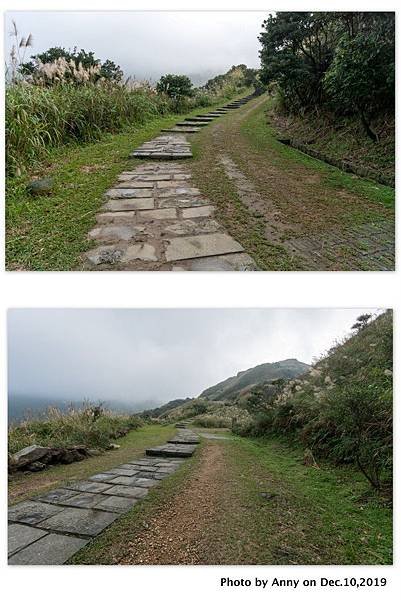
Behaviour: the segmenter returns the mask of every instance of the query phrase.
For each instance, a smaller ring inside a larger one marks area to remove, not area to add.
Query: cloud
[[[126,309],[15,309],[8,312],[9,376],[9,395],[28,395],[32,397],[77,400],[89,399],[130,403],[131,406],[158,405],[178,397],[196,396],[205,388],[238,372],[264,362],[272,362],[293,357],[309,363],[332,345],[334,341],[348,333],[357,316],[367,309],[192,309],[160,310]]]
[[[11,22],[14,18],[21,35],[33,34],[34,44],[31,54],[39,53],[53,46],[76,47],[94,51],[102,60],[110,59],[121,65],[126,75],[157,80],[163,74],[170,72],[191,75],[197,84],[203,83],[210,77],[226,71],[234,64],[244,63],[251,67],[259,67],[259,43],[257,38],[261,30],[261,25],[269,10],[263,12],[201,12],[197,11],[177,12],[116,11],[98,12],[30,11],[8,12],[6,16],[6,32],[11,31]],[[10,36],[6,36],[8,52],[12,43]]]

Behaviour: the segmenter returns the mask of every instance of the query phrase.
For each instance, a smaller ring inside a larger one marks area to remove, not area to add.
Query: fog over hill
[[[88,399],[94,402],[102,401],[117,409],[125,406],[131,413],[162,405],[174,399],[198,397],[205,390],[255,366],[276,363],[295,356],[302,363],[309,364],[332,345],[335,340],[347,334],[361,311],[357,309],[152,309],[147,310],[79,309],[15,309],[8,312],[8,374],[10,414],[15,414],[22,409],[42,410],[45,405],[63,405]]]
[[[242,63],[253,68],[259,68],[259,45],[257,39],[263,21],[269,10],[263,12],[187,11],[90,11],[69,12],[65,11],[22,11],[6,13],[6,33],[11,32],[13,19],[23,36],[33,35],[33,46],[27,55],[41,53],[50,47],[59,46],[93,51],[102,61],[109,59],[120,65],[126,76],[157,81],[161,75],[168,73],[186,74],[191,77],[195,85],[202,85],[211,77],[225,72],[233,65]],[[7,35],[5,39],[7,55],[11,49],[12,39]]]

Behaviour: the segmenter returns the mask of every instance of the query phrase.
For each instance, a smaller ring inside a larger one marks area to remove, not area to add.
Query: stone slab
[[[148,188],[152,189],[154,184],[150,181],[142,180],[142,178],[138,178],[134,180],[135,179],[131,178],[125,180],[120,183],[118,183],[114,189],[119,188],[117,189],[125,188],[129,189],[140,188],[138,189]]]
[[[150,262],[153,262],[158,260],[157,254],[154,246],[148,243],[137,243],[127,247],[120,259],[121,263],[128,263],[132,261],[139,260]]]
[[[190,195],[183,195],[181,196],[172,194],[172,196],[164,198],[159,198],[158,202],[160,208],[170,208],[168,207],[186,208],[207,205],[210,203],[210,200],[200,195],[188,196]]]
[[[141,179],[151,182],[166,181],[171,180],[172,175],[170,174],[166,174],[155,173],[151,174],[147,174],[141,175]],[[153,187],[153,182],[152,185]]]
[[[192,187],[185,187],[178,182],[174,182],[173,181],[174,185],[173,189],[166,188],[158,190],[158,197],[161,198],[171,197],[178,196],[200,196],[201,194],[198,188]]]
[[[92,508],[96,506],[100,502],[102,498],[102,494],[86,493],[81,493],[71,498],[63,501],[63,504],[69,506],[79,508]]]
[[[169,129],[162,129],[163,132],[172,132],[170,133],[178,132],[182,132],[190,134],[196,133],[196,132],[200,131],[200,127],[187,127],[181,126],[183,127],[177,127]]]
[[[146,488],[121,485],[115,485],[109,490],[105,492],[105,495],[112,495],[116,496],[129,497],[139,499],[145,498],[149,491]]]
[[[186,208],[182,210],[182,216],[184,219],[188,218],[209,217],[213,216],[215,209],[212,205],[205,205],[200,207]]]
[[[114,485],[123,485],[127,486],[134,485],[134,477],[126,476],[117,476],[110,482]]]
[[[59,513],[41,523],[41,528],[66,533],[70,533],[82,536],[88,536],[92,537],[97,535],[114,521],[119,516],[114,513],[104,511],[82,508],[66,508]]]
[[[158,209],[142,211],[138,211],[138,221],[144,222],[154,220],[162,220],[169,219],[169,220],[177,218],[176,208],[164,208],[162,209]]]
[[[119,475],[120,476],[128,476],[128,477],[136,475],[139,471],[139,469],[134,469],[132,464],[129,468],[116,468],[111,470],[111,471],[115,476]]]
[[[74,490],[81,492],[99,493],[99,494],[104,492],[110,488],[111,486],[107,484],[101,482],[85,481],[68,482],[68,484],[64,486],[69,489]]]
[[[9,558],[8,564],[13,565],[56,565],[64,563],[79,550],[87,544],[88,540],[76,537],[67,536],[56,534],[49,534]]]
[[[8,528],[8,554],[9,556],[15,553],[39,539],[48,533],[35,527],[31,527],[27,525],[17,524],[11,524]]]
[[[133,199],[110,200],[104,204],[104,210],[113,212],[116,211],[130,211],[135,210],[154,209],[154,198],[131,198]]]
[[[62,511],[62,507],[57,506],[50,504],[32,501],[24,501],[11,507],[8,512],[8,517],[10,521],[34,525],[42,522],[48,518]]]
[[[222,233],[209,234],[171,239],[166,250],[166,258],[167,262],[171,262],[193,258],[239,252],[243,251],[242,246],[227,234]]]
[[[113,472],[104,472],[106,473],[101,473],[93,475],[94,476],[89,477],[89,480],[97,482],[105,482],[115,478],[116,474]]]
[[[113,245],[107,246],[108,245],[103,245],[88,251],[84,255],[87,261],[94,265],[107,264],[116,264],[121,258],[123,254],[123,250]]]
[[[256,264],[250,256],[244,253],[240,253],[238,254],[229,254],[225,255],[194,259],[186,262],[182,266],[174,266],[173,271],[177,270],[198,271],[256,271],[257,269]]]
[[[167,444],[147,449],[145,454],[152,456],[161,456],[172,457],[176,456],[181,457],[191,457],[196,449],[195,445],[168,444]]]
[[[186,118],[185,121],[195,122],[204,123],[209,123],[213,121],[214,119],[214,117],[209,117],[203,116],[201,117],[194,117]]]
[[[157,466],[158,461],[159,462],[157,459],[153,459],[149,457],[144,458],[136,459],[132,461],[131,460],[129,464],[136,465],[152,465]]]
[[[186,121],[180,122],[176,124],[176,127],[185,127],[189,126],[202,127],[206,126],[209,124],[206,122],[201,122],[195,121],[191,120],[193,121]]]
[[[210,233],[216,232],[221,230],[221,226],[213,219],[204,218],[202,219],[197,219],[196,221],[189,219],[178,220],[172,223],[166,224],[163,230],[167,237],[180,236],[187,236]]]
[[[117,513],[125,513],[137,503],[139,499],[127,497],[115,496],[110,495],[109,497],[105,498],[97,505],[97,509],[101,509],[112,512]]]
[[[78,494],[77,490],[73,490],[61,488],[57,488],[42,496],[35,499],[41,502],[60,504],[65,500],[70,499]]]
[[[135,487],[139,487],[148,488],[153,487],[158,484],[158,481],[154,479],[143,477],[139,477],[137,478],[133,478],[136,480],[132,483]]]
[[[143,233],[143,229],[144,228],[126,225],[107,225],[105,226],[97,227],[91,230],[88,234],[88,239],[95,240],[102,242],[117,242],[121,240],[129,241],[139,236]]]
[[[152,465],[148,465],[144,464],[145,465],[138,465],[138,473],[140,473],[144,471],[151,472],[155,472],[157,471],[157,467]]]
[[[143,198],[150,198],[152,195],[152,190],[146,189],[133,189],[113,188],[108,190],[105,194],[106,197],[114,199],[122,199]]]
[[[195,438],[182,439],[184,438],[174,438],[168,441],[167,443],[172,444],[189,444],[191,445],[196,444],[200,444],[199,439],[194,437]]]

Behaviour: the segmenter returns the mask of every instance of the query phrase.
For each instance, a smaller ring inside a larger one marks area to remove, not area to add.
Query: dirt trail
[[[120,564],[208,564],[208,554],[210,534],[210,529],[219,517],[219,512],[223,510],[223,504],[221,500],[224,494],[225,464],[222,445],[209,443],[202,450],[202,454],[199,465],[190,478],[183,491],[163,506],[162,510],[156,514],[144,524],[145,530],[138,535],[134,542],[127,543],[127,553],[119,560]]]
[[[218,205],[218,216],[226,226],[263,269],[282,270],[286,261],[288,269],[305,270],[392,270],[394,263],[394,216],[392,210],[332,181],[332,171],[315,166],[290,153],[275,141],[267,131],[260,138],[260,130],[249,128],[250,119],[258,115],[264,121],[263,110],[266,98],[258,98],[225,119],[213,124],[209,131],[198,134],[201,151],[200,160],[193,165],[196,182],[201,191],[214,195]],[[230,191],[220,192],[225,178],[249,215],[244,216]],[[259,248],[249,231],[257,220],[260,233]],[[275,261],[276,255],[266,248],[269,244],[282,252],[282,261]],[[264,244],[265,250],[259,251]]]

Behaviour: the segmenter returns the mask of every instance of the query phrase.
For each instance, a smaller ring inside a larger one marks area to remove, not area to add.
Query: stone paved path
[[[195,132],[215,119],[247,102],[252,97],[248,97],[208,114],[189,118],[163,134],[135,149],[131,156],[149,160],[121,174],[113,187],[105,193],[106,202],[97,218],[97,225],[88,235],[90,240],[97,242],[97,246],[83,256],[85,268],[101,270],[169,270],[175,271],[198,270],[204,271],[225,270],[256,270],[256,265],[240,244],[230,236],[214,217],[214,207],[212,201],[203,195],[192,183],[190,170],[178,160],[192,157],[191,147],[186,138],[186,133]]]
[[[91,540],[148,494],[148,490],[176,471],[188,455],[192,457],[200,438],[190,430],[182,429],[164,446],[146,450],[154,455],[133,460],[104,472],[98,473],[83,481],[72,481],[41,496],[10,506],[8,513],[8,563],[14,565],[55,565],[64,563]]]

